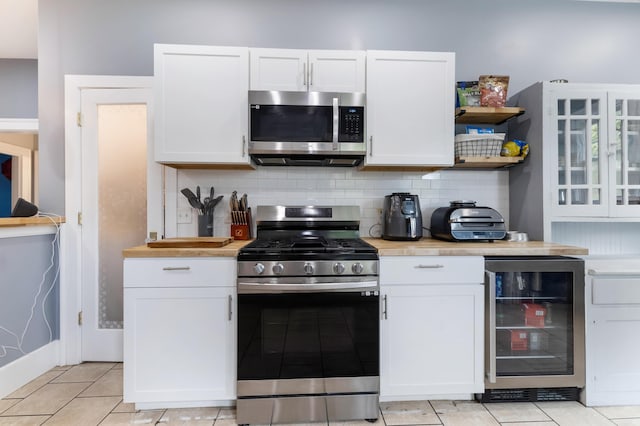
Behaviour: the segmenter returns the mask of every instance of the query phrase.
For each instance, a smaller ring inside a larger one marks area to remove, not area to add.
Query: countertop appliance
[[[489,207],[476,206],[476,201],[471,201],[462,200],[460,201],[451,201],[449,207],[441,207],[436,209],[432,214],[430,228],[431,236],[437,239],[449,241],[490,241],[504,239],[506,235],[506,229],[503,217],[495,210]]]
[[[485,338],[485,393],[477,396],[484,402],[571,400],[577,400],[585,382],[585,351],[584,260],[576,258],[557,256],[535,257],[486,257]]]
[[[398,192],[385,196],[383,207],[382,230],[382,238],[388,240],[417,240],[423,237],[422,228],[422,215],[418,196],[407,193]]]
[[[253,160],[259,165],[322,166],[354,166],[361,163],[366,152],[365,137],[365,93],[302,92],[268,91],[249,91],[250,134],[248,151]]]
[[[240,250],[238,255],[237,424],[302,423],[316,421],[341,421],[378,418],[379,406],[379,287],[377,250],[359,237],[360,209],[356,206],[257,206],[257,239]]]

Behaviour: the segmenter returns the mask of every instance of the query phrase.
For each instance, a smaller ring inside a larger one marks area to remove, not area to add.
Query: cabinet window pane
[[[586,109],[587,101],[584,99],[572,99],[570,102],[570,111],[571,115],[586,115]]]
[[[622,205],[624,204],[624,200],[623,197],[624,191],[621,189],[617,189],[616,192],[616,204],[618,205]]]
[[[586,130],[586,120],[571,120],[571,136],[570,140],[571,162],[571,167],[584,167],[586,159],[586,143],[587,139]]]
[[[587,183],[586,178],[586,171],[584,170],[572,170],[571,173],[571,184],[574,185],[583,185]]]
[[[562,169],[566,167],[566,163],[565,148],[566,150],[565,141],[565,132],[566,120],[558,120],[558,130],[557,134],[558,140],[557,139],[558,155],[558,167]]]
[[[591,149],[592,177],[592,183],[596,184],[600,184],[600,174],[599,163],[600,159],[599,154],[599,119],[593,119],[591,126]]]
[[[561,205],[566,205],[566,189],[561,189],[559,190],[559,194],[558,203]]]
[[[594,115],[599,115],[599,100],[597,99],[592,99],[591,102],[591,114]]]
[[[571,192],[571,204],[574,205],[582,205],[587,204],[588,193],[588,189],[572,189]]]
[[[559,99],[557,102],[558,115],[563,116],[561,115],[565,115],[565,106],[566,100],[562,99]]]
[[[623,100],[616,100],[615,102],[616,116],[620,116],[623,115]]]
[[[596,188],[595,187],[592,191],[592,204],[596,205],[600,205],[601,203],[601,193],[600,189]]]
[[[640,185],[640,168],[636,168],[633,170],[629,171],[628,178],[628,184],[631,185]]]
[[[627,102],[627,115],[632,116],[640,116],[640,100],[636,99],[629,99]]]
[[[622,154],[623,156],[622,145],[624,125],[624,120],[620,119],[616,119],[616,132],[614,150],[615,148],[615,160],[616,180],[616,184],[620,185],[623,183],[622,168],[623,161]]]
[[[629,199],[628,203],[631,205],[639,205],[640,203],[640,189],[633,189],[629,190]]]
[[[627,140],[628,144],[627,149],[627,162],[630,167],[640,167],[640,120],[628,120],[628,127]]]

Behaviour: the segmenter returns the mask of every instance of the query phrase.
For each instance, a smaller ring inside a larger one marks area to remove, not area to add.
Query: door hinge
[[[77,221],[78,225],[82,226],[82,212],[78,212],[77,217]]]
[[[78,127],[82,127],[82,116],[81,112],[77,112],[77,118],[76,116],[77,121],[77,125]]]
[[[79,312],[78,313],[78,325],[81,326],[82,326],[82,320],[83,312],[81,311]]]

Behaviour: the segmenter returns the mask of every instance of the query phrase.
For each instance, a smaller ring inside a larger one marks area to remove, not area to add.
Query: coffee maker
[[[385,196],[383,208],[382,227],[382,238],[386,240],[417,240],[422,238],[422,218],[419,200],[418,196],[400,192]]]

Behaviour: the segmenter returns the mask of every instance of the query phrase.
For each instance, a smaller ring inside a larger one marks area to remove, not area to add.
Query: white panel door
[[[248,165],[250,160],[247,151],[248,119],[248,48],[168,45],[155,45],[154,82],[154,97],[157,109],[155,149],[155,160],[167,164],[229,164]]]
[[[381,400],[399,400],[421,398],[431,395],[462,394],[483,391],[483,285],[458,285],[391,285],[382,287],[383,313],[381,324]]]
[[[366,65],[367,69],[367,134],[370,140],[366,160],[366,165],[441,166],[451,166],[454,161],[454,137],[455,53],[429,52],[374,51],[367,51]]]
[[[307,67],[308,57],[306,50],[286,49],[250,49],[250,90],[300,91],[307,91],[308,87],[308,71]]]
[[[147,402],[162,406],[163,402],[235,400],[235,312],[233,296],[236,291],[233,287],[195,288],[125,288],[125,320],[127,325],[124,382],[124,401],[140,404]]]
[[[308,83],[309,91],[328,92],[365,92],[365,76],[366,54],[364,51],[320,50],[311,50],[308,55],[309,59],[309,66]]]
[[[551,143],[546,153],[549,167],[547,176],[551,181],[551,215],[556,217],[561,216],[607,216],[609,192],[608,177],[609,148],[607,142],[607,96],[605,91],[583,90],[565,90],[561,87],[550,91],[547,111],[550,116],[550,121],[545,138]]]
[[[81,248],[77,254],[80,258],[82,303],[81,356],[83,361],[122,361],[122,321],[122,249],[144,243],[150,223],[162,223],[160,207],[154,203],[148,211],[147,202],[157,197],[161,191],[161,166],[148,161],[152,150],[148,142],[152,120],[150,108],[152,95],[150,89],[84,89],[81,95],[82,116],[81,177]],[[154,194],[150,199],[148,195],[152,190]]]
[[[609,172],[610,190],[609,194],[610,216],[615,217],[640,217],[640,91],[631,89],[624,92],[609,92],[608,97],[609,125],[608,137],[609,145]]]

